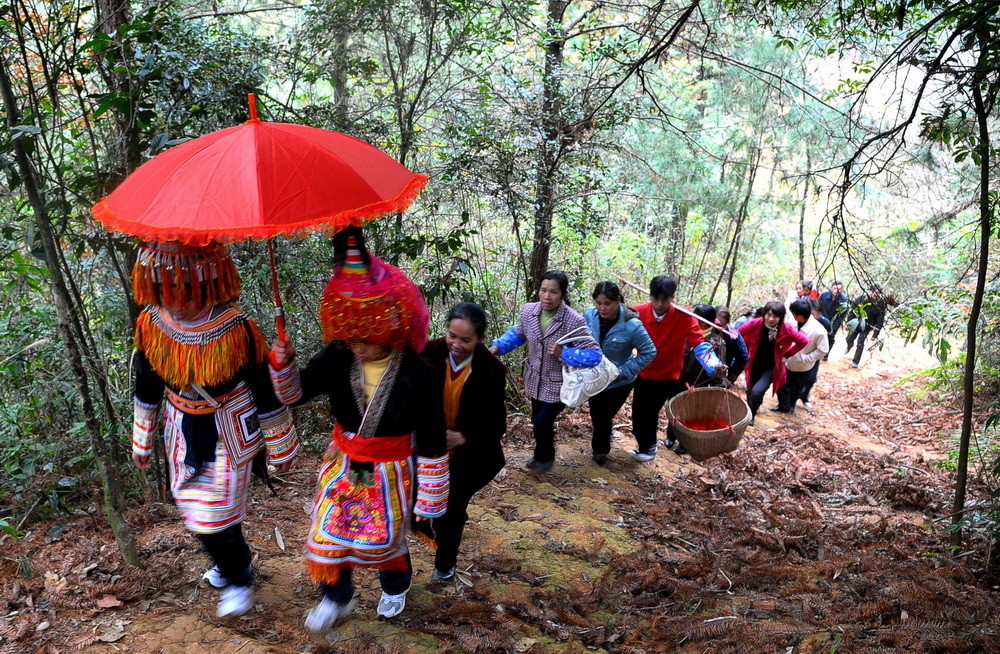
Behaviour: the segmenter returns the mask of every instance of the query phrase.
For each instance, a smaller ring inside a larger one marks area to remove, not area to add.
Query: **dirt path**
[[[999,645],[996,589],[976,582],[976,557],[949,558],[939,517],[947,512],[951,479],[936,463],[946,455],[939,436],[957,423],[951,411],[914,401],[920,390],[911,384],[893,385],[902,374],[929,364],[917,349],[891,347],[855,371],[837,354],[824,366],[814,393],[814,412],[785,416],[763,411],[739,451],[701,464],[663,450],[652,463],[637,463],[624,451],[633,445],[626,427],[618,432],[610,463],[604,469],[590,462],[588,417],[579,413],[560,420],[557,464],[551,473],[537,477],[521,467],[529,452],[530,428],[523,416],[512,419],[507,442],[508,468],[476,498],[460,557],[458,578],[448,585],[429,585],[432,555],[424,545],[413,541],[415,576],[406,611],[391,622],[373,619],[377,582],[373,573],[358,574],[360,600],[354,616],[321,640],[302,632],[302,618],[315,599],[300,559],[315,460],[305,461],[283,481],[277,500],[256,487],[247,532],[260,566],[256,609],[236,620],[214,617],[217,591],[198,583],[206,562],[169,505],[148,504],[132,512],[148,570],[135,572],[118,563],[102,517],[97,512],[68,522],[60,540],[49,543],[48,525],[36,525],[32,536],[5,545],[0,599],[7,606],[0,624],[0,652],[184,653],[500,651],[723,652],[995,651]]]

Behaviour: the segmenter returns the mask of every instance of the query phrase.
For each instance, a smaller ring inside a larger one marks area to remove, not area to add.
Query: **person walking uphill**
[[[843,288],[842,282],[835,280],[828,290],[819,296],[819,304],[821,313],[830,323],[828,341],[831,351],[836,338],[836,335],[845,319],[849,304],[849,299]],[[829,358],[827,353],[823,360]]]
[[[786,384],[786,369],[784,363],[807,345],[809,341],[806,335],[794,329],[784,321],[786,312],[783,303],[776,301],[772,301],[765,304],[763,317],[753,319],[741,326],[738,330],[743,337],[748,350],[748,363],[744,371],[747,388],[747,401],[752,415],[750,425],[754,424],[756,415],[762,403],[767,390],[773,384],[776,394]]]
[[[791,304],[790,311],[798,330],[808,338],[808,344],[792,356],[788,358],[785,365],[787,369],[787,382],[778,392],[778,412],[793,413],[797,401],[801,398],[807,410],[811,409],[808,400],[808,393],[815,381],[816,371],[822,358],[829,352],[828,332],[813,315],[811,302],[806,300],[797,300]]]
[[[353,568],[359,566],[378,569],[382,595],[376,610],[379,617],[391,618],[403,611],[413,574],[406,536],[412,513],[418,521],[439,517],[446,512],[449,474],[441,391],[430,368],[417,353],[425,345],[429,316],[420,290],[399,270],[366,253],[359,228],[349,228],[335,235],[335,271],[321,297],[319,311],[322,337],[328,344],[301,371],[292,362],[296,353],[291,344],[279,340],[272,346],[272,382],[279,398],[287,404],[301,404],[319,395],[327,395],[335,422],[330,444],[322,460],[305,552],[308,574],[318,585],[323,598],[307,615],[305,626],[311,633],[323,633],[354,608]]]
[[[574,330],[587,327],[584,318],[567,304],[568,278],[562,271],[548,271],[542,276],[539,291],[539,301],[523,305],[518,323],[491,344],[489,350],[495,354],[503,355],[526,343],[528,348],[524,377],[525,389],[532,402],[532,423],[535,442],[534,455],[527,462],[527,467],[536,472],[545,472],[551,469],[555,457],[554,422],[565,406],[560,400],[560,388],[562,384],[562,363],[575,367],[593,367],[601,361],[600,345],[586,333],[574,341],[579,347],[562,346],[556,342]]]
[[[603,280],[596,285],[592,294],[595,305],[585,311],[584,316],[592,335],[600,344],[603,352],[620,370],[619,376],[606,389],[588,399],[592,427],[592,459],[599,465],[605,465],[610,451],[613,419],[628,398],[638,372],[651,362],[656,354],[656,349],[641,323],[635,310],[623,304],[621,291],[615,283]]]
[[[487,324],[485,312],[475,303],[461,303],[454,307],[446,317],[446,337],[428,343],[421,355],[431,366],[438,380],[436,384],[443,389],[443,401],[450,458],[450,489],[447,512],[431,521],[430,535],[437,545],[432,582],[447,582],[454,577],[459,546],[468,517],[467,510],[473,495],[489,483],[506,464],[500,440],[506,431],[506,407],[505,403],[506,367],[483,345]]]
[[[656,349],[656,357],[638,373],[635,383],[632,411],[633,432],[638,447],[630,452],[638,461],[651,461],[657,452],[656,442],[659,413],[668,400],[686,389],[681,376],[687,348],[692,348],[700,364],[710,376],[724,377],[729,370],[712,352],[712,345],[705,342],[697,319],[680,310],[673,302],[677,287],[676,281],[665,276],[656,276],[650,282],[650,302],[635,307],[641,321]],[[673,449],[675,442],[673,430],[670,426],[664,444]]]
[[[240,294],[240,280],[232,260],[223,245],[193,247],[171,242],[141,247],[133,270],[133,286],[136,302],[146,305],[137,320],[133,366],[135,376],[132,460],[139,469],[149,469],[160,403],[166,397],[163,425],[171,491],[187,528],[196,535],[215,565],[203,576],[213,586],[223,588],[217,610],[219,617],[243,615],[253,606],[251,554],[242,532],[252,471],[267,479],[266,458],[281,472],[285,472],[300,449],[291,412],[278,401],[271,387],[266,365],[267,343],[258,326],[231,304]]]
[[[857,346],[850,367],[855,369],[859,367],[868,335],[873,333],[876,339],[884,326],[888,303],[879,285],[873,284],[867,293],[862,294],[855,302],[852,309],[853,318],[847,323],[851,326],[849,334],[846,339],[847,353],[851,351],[857,340]]]

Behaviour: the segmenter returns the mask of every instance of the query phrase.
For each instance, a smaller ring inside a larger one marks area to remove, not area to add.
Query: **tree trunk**
[[[140,562],[132,531],[121,515],[124,499],[117,467],[109,459],[107,444],[101,432],[90,390],[89,382],[77,339],[72,327],[71,298],[62,273],[57,243],[52,231],[46,204],[36,180],[34,169],[23,144],[23,139],[15,139],[13,145],[18,171],[35,218],[36,227],[44,250],[56,307],[58,327],[80,397],[87,433],[96,458],[103,486],[105,512],[123,557],[129,564],[139,566]],[[0,91],[7,116],[8,127],[12,128],[20,122],[20,111],[13,91],[9,72],[6,65],[0,66]]]
[[[811,154],[807,146],[806,151],[806,162],[807,166],[803,192],[803,199],[800,212],[798,230],[799,252],[799,280],[806,279],[805,274],[805,243],[804,230],[806,211],[808,202],[811,174]]]
[[[686,227],[686,221],[689,210],[689,203],[681,201],[672,207],[670,224],[668,231],[668,248],[666,266],[667,274],[680,283],[680,276],[685,249],[684,242]]]
[[[731,303],[733,280],[737,262],[743,226],[748,214],[748,207],[753,191],[753,186],[761,157],[761,149],[759,145],[755,149],[747,175],[747,187],[745,195],[737,213],[733,236],[731,240],[717,280],[710,297],[709,304],[714,304],[717,293],[724,277],[727,280],[726,307]]]
[[[963,374],[963,411],[952,521],[953,529],[949,543],[954,547],[961,547],[963,540],[962,530],[958,528],[964,514],[967,487],[969,450],[971,439],[974,397],[974,378],[976,358],[977,335],[987,277],[989,261],[990,237],[992,232],[990,186],[991,146],[989,127],[990,109],[995,98],[996,88],[990,84],[988,95],[990,107],[984,99],[981,86],[984,75],[980,75],[971,86],[979,134],[978,144],[980,181],[979,198],[980,222],[980,240],[977,279],[973,302],[967,321],[966,355]],[[979,32],[980,47],[979,70],[986,70],[987,38]]]
[[[109,91],[128,99],[128,111],[112,111],[115,128],[115,136],[108,145],[110,153],[110,168],[112,173],[109,180],[111,186],[116,185],[141,164],[140,135],[136,122],[136,114],[137,86],[127,67],[134,64],[132,50],[126,51],[121,35],[121,27],[128,24],[131,20],[129,0],[98,0],[95,4],[97,15],[96,30],[111,35],[116,47],[114,51],[114,60],[101,67],[101,71],[108,84]]]
[[[526,296],[529,301],[534,297],[542,276],[548,269],[550,252],[554,199],[560,147],[560,108],[559,104],[561,68],[563,64],[565,41],[562,26],[563,15],[569,3],[565,0],[548,0],[544,49],[545,59],[542,82],[541,127],[542,138],[538,146],[536,164],[536,184],[532,249],[526,286]]]

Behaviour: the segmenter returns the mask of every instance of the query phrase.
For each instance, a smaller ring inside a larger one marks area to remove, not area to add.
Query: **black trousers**
[[[804,402],[808,402],[810,393],[818,378],[818,371],[822,361],[816,361],[812,369],[807,373],[807,377],[803,383],[802,388],[798,397]]]
[[[649,380],[639,377],[635,380],[632,413],[633,433],[637,442],[637,449],[642,453],[649,453],[656,449],[656,437],[660,410],[669,399],[684,391],[686,387],[682,380]],[[674,436],[672,427],[668,426],[668,437],[673,440]]]
[[[868,328],[861,330],[855,329],[847,338],[847,349],[848,353],[854,347],[855,339],[857,342],[857,348],[854,354],[852,361],[855,365],[859,364],[863,354],[866,340],[868,334],[874,331],[877,338],[879,330],[872,328]]]
[[[443,572],[447,571],[456,566],[458,550],[468,518],[467,509],[474,494],[482,488],[458,484],[452,486],[449,494],[447,511],[442,517],[433,520],[433,524],[437,549],[435,555],[435,568]]]
[[[614,417],[624,404],[632,390],[635,382],[607,389],[588,399],[592,428],[592,452],[596,455],[607,455],[610,451],[610,444]]]
[[[252,584],[251,553],[243,535],[241,522],[227,528],[220,532],[209,534],[196,534],[204,548],[229,584],[235,586],[248,586]]]
[[[752,416],[756,416],[764,397],[772,382],[773,373],[773,369],[768,368],[755,378],[751,377],[747,392],[747,403],[751,411]]]
[[[836,339],[836,335],[844,321],[845,314],[840,313],[832,320],[830,329],[828,332],[828,341],[830,348],[831,353]]]
[[[554,435],[555,431],[555,421],[566,405],[560,402],[551,403],[538,400],[532,398],[531,402],[532,408],[532,420],[533,434],[535,439],[534,458],[537,462],[545,463],[553,461],[555,457]]]
[[[348,602],[354,596],[353,573],[353,568],[348,565],[341,567],[340,576],[335,584],[320,584],[320,591],[327,599],[342,604]],[[379,576],[380,586],[385,594],[397,595],[405,592],[410,586],[412,578],[412,566],[409,553],[406,553],[406,571],[379,570]]]
[[[787,412],[794,410],[796,403],[799,399],[808,399],[808,388],[812,388],[809,382],[813,369],[806,371],[798,371],[786,370],[787,379],[784,386],[777,393],[780,409]]]

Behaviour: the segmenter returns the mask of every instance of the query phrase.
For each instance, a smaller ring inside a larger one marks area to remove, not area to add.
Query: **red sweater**
[[[682,371],[687,347],[693,347],[704,341],[697,319],[678,311],[672,303],[660,322],[656,320],[650,302],[635,307],[641,322],[655,345],[657,352],[654,360],[639,372],[639,376],[648,380],[679,380]]]

